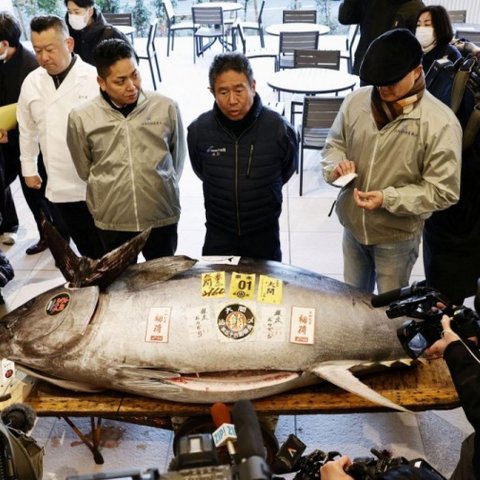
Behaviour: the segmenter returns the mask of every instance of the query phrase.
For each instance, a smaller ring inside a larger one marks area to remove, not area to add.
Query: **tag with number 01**
[[[230,288],[230,297],[243,300],[245,299],[250,300],[254,298],[255,282],[256,278],[256,274],[244,274],[233,272],[231,277]]]

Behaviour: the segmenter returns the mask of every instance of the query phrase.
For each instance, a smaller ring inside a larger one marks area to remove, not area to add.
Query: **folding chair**
[[[304,150],[309,149],[319,150],[323,149],[330,129],[343,101],[343,98],[337,97],[325,97],[305,96],[304,100],[302,124],[300,130],[300,163],[299,167],[300,175],[300,180],[299,195],[302,196],[303,191]]]
[[[317,23],[317,10],[283,10],[283,23]]]
[[[319,31],[311,31],[309,32],[280,32],[279,39],[279,47],[277,65],[277,69],[288,68],[293,68],[293,52],[296,50],[314,50],[318,49]]]
[[[153,60],[155,61],[158,78],[159,82],[161,82],[161,76],[159,67],[158,58],[159,51],[156,50],[155,42],[154,42],[156,34],[158,24],[158,20],[155,20],[150,23],[146,46],[144,50],[137,50],[137,55],[139,60],[148,60],[152,78],[153,86],[156,91],[156,83],[154,71],[153,66]]]
[[[195,26],[193,38],[193,52],[194,64],[196,61],[196,57],[201,55],[218,40],[222,45],[222,50],[225,51],[225,47],[227,43],[227,38],[226,38],[228,31],[224,22],[223,9],[220,7],[198,7],[192,6],[192,21]],[[204,39],[209,39],[208,44],[203,43]]]
[[[167,56],[169,56],[170,46],[171,41],[171,49],[173,52],[174,44],[175,32],[183,30],[191,30],[193,34],[195,26],[191,20],[184,21],[182,20],[183,16],[175,13],[171,0],[163,0],[163,4],[166,16],[167,26]]]

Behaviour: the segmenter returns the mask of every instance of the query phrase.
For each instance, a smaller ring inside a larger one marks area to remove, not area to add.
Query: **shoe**
[[[17,237],[17,233],[15,232],[6,232],[1,235],[1,240],[4,245],[13,245],[16,243]]]
[[[40,253],[44,251],[48,248],[46,241],[42,239],[35,244],[31,246],[26,249],[26,254],[28,255],[32,255]]]

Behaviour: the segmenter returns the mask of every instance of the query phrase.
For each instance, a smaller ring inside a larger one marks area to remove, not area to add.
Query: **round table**
[[[280,24],[273,24],[266,27],[265,30],[269,35],[279,36],[281,32],[293,32],[297,33],[314,31],[318,31],[321,36],[330,32],[330,28],[327,26],[322,24],[306,23],[282,23]]]
[[[234,2],[233,2],[211,1],[213,2],[207,2],[197,3],[193,5],[197,8],[204,8],[221,7],[224,12],[231,12],[240,10],[243,8],[242,4],[235,2]]]
[[[336,93],[354,88],[358,81],[358,77],[339,70],[320,68],[292,68],[279,71],[272,74],[267,81],[268,85],[277,90],[292,93],[300,93],[310,95],[328,93]]]

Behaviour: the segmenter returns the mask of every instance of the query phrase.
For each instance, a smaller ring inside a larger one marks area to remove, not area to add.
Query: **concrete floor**
[[[395,456],[403,455],[408,458],[423,457],[447,477],[455,467],[461,441],[472,430],[461,409],[449,411],[431,411],[417,414],[389,413],[326,415],[280,416],[276,431],[279,441],[283,442],[290,433],[294,433],[308,445],[307,453],[316,448],[326,451],[336,450],[354,457],[368,455],[371,448],[389,448]],[[153,467],[166,471],[171,455],[172,431],[106,420],[102,442],[105,465],[95,465],[91,454],[62,419],[52,418],[39,418],[32,435],[45,447],[44,480],[63,480],[69,475],[111,471],[132,468],[143,470]],[[327,216],[338,190],[323,183],[320,172],[318,153],[307,151],[304,196],[298,195],[298,176],[294,176],[284,189],[285,200],[281,221],[281,233],[284,262],[313,270],[342,280],[341,228],[335,215]],[[212,106],[213,98],[207,88],[207,71],[214,54],[219,51],[216,46],[193,66],[191,37],[182,37],[176,40],[174,52],[167,59],[164,38],[158,38],[162,82],[157,90],[179,101],[185,127],[199,114]],[[13,187],[21,224],[17,243],[10,247],[2,246],[15,268],[16,277],[3,291],[9,309],[19,305],[39,292],[60,283],[62,279],[48,251],[34,256],[25,256],[25,249],[38,238],[33,219],[27,208],[17,182]],[[183,211],[180,222],[178,253],[199,258],[204,234],[204,215],[201,185],[187,162],[180,184]],[[257,81],[257,88],[264,101],[276,100],[276,96],[266,84],[266,80],[274,68],[270,59],[259,59],[252,61]],[[152,88],[147,62],[142,62],[141,67],[145,89]],[[420,258],[414,269],[412,280],[424,277]],[[76,419],[83,430],[89,432],[89,419]],[[258,37],[247,37],[250,44],[258,44]],[[289,96],[281,98],[288,104]]]

